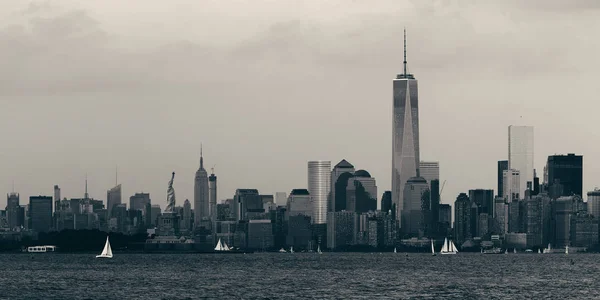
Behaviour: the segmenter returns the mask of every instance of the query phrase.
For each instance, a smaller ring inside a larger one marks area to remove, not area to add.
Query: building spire
[[[407,72],[407,63],[406,52],[407,54],[406,47],[406,30],[404,27],[404,59],[403,63],[404,69],[404,74],[406,78]]]
[[[202,146],[202,142],[201,144],[200,159],[200,168],[203,169],[203,159]]]
[[[119,185],[118,184],[118,166],[116,166],[115,177],[115,186]]]

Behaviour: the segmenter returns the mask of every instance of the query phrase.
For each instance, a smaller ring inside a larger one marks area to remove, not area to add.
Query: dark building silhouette
[[[477,205],[479,209],[479,213],[485,213],[489,215],[493,215],[494,211],[494,191],[490,189],[474,189],[469,191],[469,199]]]
[[[557,179],[563,186],[562,194],[559,196],[583,195],[582,187],[583,177],[583,156],[572,154],[566,155],[558,155],[548,156],[547,165],[548,183],[554,183]]]
[[[452,213],[451,209],[451,205],[447,204],[440,204],[439,206],[438,221],[438,233],[445,236],[448,232],[451,227],[451,217]]]
[[[236,221],[244,220],[248,220],[258,216],[264,213],[264,208],[261,197],[256,189],[237,189],[233,201],[233,205],[232,212],[234,217]]]
[[[51,196],[30,196],[29,213],[30,229],[37,232],[47,232],[51,230],[52,226],[52,209],[53,205]]]
[[[330,203],[329,207],[329,211],[340,211],[345,209],[346,205],[346,187],[348,179],[351,177],[355,170],[354,166],[350,163],[344,159],[334,166],[331,172],[331,192],[328,200]],[[345,179],[340,180],[340,176],[344,174]],[[341,183],[338,185],[338,181]]]
[[[150,193],[135,193],[134,195],[130,197],[130,210],[138,210],[145,211],[146,207],[147,204],[151,204],[151,200],[149,194]]]
[[[377,210],[377,187],[375,181],[367,171],[363,170],[359,170],[355,172],[353,177],[349,179],[346,189],[346,210],[355,212],[359,214],[365,212]]]
[[[19,198],[19,194],[14,192],[7,195],[7,203],[6,210],[7,224],[9,229],[12,230],[19,227],[24,226],[24,207],[20,206]]]
[[[385,191],[382,196],[381,203],[381,211],[387,213],[392,209],[392,200],[391,191]]]
[[[504,197],[503,180],[503,172],[508,169],[508,160],[502,160],[497,162],[497,189],[498,193],[497,196],[502,197]]]
[[[437,235],[438,233],[439,212],[440,198],[440,183],[438,179],[434,179],[430,181],[430,212],[431,210],[430,216],[431,220],[430,221],[431,225],[430,226],[430,233],[433,235]]]
[[[457,198],[455,202],[455,221],[454,225],[455,237],[456,245],[459,247],[466,241],[472,237],[471,232],[471,202],[469,198],[466,193],[460,193]]]

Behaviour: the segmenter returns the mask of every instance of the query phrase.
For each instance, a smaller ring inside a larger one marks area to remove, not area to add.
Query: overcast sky
[[[600,185],[599,79],[600,61],[600,1],[528,1],[385,1],[299,1],[147,0],[41,1],[3,0],[0,6],[0,191],[11,192],[13,179],[24,205],[30,195],[52,195],[53,184],[61,185],[63,197],[83,197],[86,172],[91,197],[106,200],[106,191],[115,184],[115,169],[118,165],[124,203],[136,192],[150,192],[154,204],[166,205],[166,187],[172,171],[176,172],[175,185],[178,205],[193,197],[193,178],[199,164],[200,143],[204,144],[204,159],[207,170],[216,165],[219,200],[231,198],[236,188],[257,188],[263,194],[307,187],[307,160],[331,160],[333,165],[345,158],[357,167],[368,171],[376,178],[380,196],[391,184],[392,79],[402,70],[402,29],[408,29],[408,69],[419,81],[421,159],[440,161],[442,181],[447,180],[441,201],[452,204],[459,193],[474,188],[496,188],[496,161],[507,158],[507,129],[510,124],[535,126],[535,166],[540,174],[548,154],[575,152],[584,155],[584,191]]]

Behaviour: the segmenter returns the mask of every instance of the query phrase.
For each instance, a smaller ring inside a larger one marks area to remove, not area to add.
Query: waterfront
[[[230,299],[283,298],[326,298],[393,299],[414,297],[425,298],[471,299],[478,298],[498,299],[511,298],[600,298],[600,285],[594,278],[600,275],[600,254],[576,254],[567,256],[559,254],[528,254],[484,255],[473,253],[462,253],[458,255],[433,257],[427,254],[362,253],[301,253],[293,254],[265,253],[224,255],[196,254],[167,255],[159,254],[115,254],[114,259],[95,259],[93,254],[0,254],[0,299],[98,299],[102,298],[123,299],[169,299],[226,298]]]

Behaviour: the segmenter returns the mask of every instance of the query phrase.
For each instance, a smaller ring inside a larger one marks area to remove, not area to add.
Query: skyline
[[[233,196],[236,188],[256,188],[262,193],[286,192],[306,186],[306,161],[324,159],[336,163],[343,159],[370,172],[377,180],[380,195],[391,188],[391,132],[389,79],[402,71],[402,27],[408,27],[410,72],[418,75],[420,83],[420,135],[421,161],[440,161],[440,181],[448,180],[440,203],[453,203],[459,193],[476,188],[496,189],[496,162],[507,158],[506,129],[509,125],[529,125],[534,127],[535,170],[540,174],[548,155],[574,153],[585,156],[583,193],[592,190],[600,179],[600,154],[595,153],[594,111],[597,88],[593,83],[597,63],[598,41],[588,38],[599,26],[591,21],[598,13],[581,9],[535,11],[526,4],[506,8],[510,4],[468,6],[457,8],[448,3],[428,8],[426,4],[381,5],[368,15],[357,13],[365,7],[356,3],[341,11],[351,15],[325,23],[320,14],[291,22],[281,22],[278,10],[251,29],[226,27],[230,44],[198,38],[199,31],[181,31],[173,38],[162,35],[150,45],[122,40],[140,34],[141,28],[126,27],[117,21],[111,4],[75,4],[66,0],[59,9],[47,3],[38,7],[10,3],[0,14],[10,14],[0,25],[0,43],[12,43],[0,52],[14,58],[0,76],[9,79],[0,85],[0,136],[4,137],[0,147],[0,189],[9,194],[13,180],[22,200],[35,195],[51,195],[56,183],[66,198],[83,196],[84,178],[87,172],[90,197],[106,201],[106,192],[114,184],[114,168],[118,166],[123,199],[143,190],[164,208],[164,187],[173,169],[177,174],[178,204],[193,199],[193,177],[197,167],[199,145],[203,142],[207,167],[214,166],[219,180],[218,202]],[[27,18],[56,25],[47,31],[20,32],[11,13],[27,9]],[[44,35],[64,42],[41,54],[33,52],[49,72],[36,72],[25,53],[35,50],[35,44],[44,42]],[[51,60],[67,52],[93,71],[75,66],[66,69]],[[143,75],[147,61],[157,66],[154,76]],[[68,31],[75,23],[92,42]],[[367,20],[373,26],[363,30],[352,18]],[[560,80],[566,89],[547,89],[548,83]],[[132,58],[121,48],[122,44],[142,58]],[[444,14],[450,14],[461,22],[450,23]],[[309,2],[299,12],[315,11]],[[535,44],[525,38],[537,31]],[[203,21],[214,25],[228,22],[226,16],[223,21]],[[457,37],[449,45],[445,43],[448,35]],[[506,14],[492,10],[498,6],[506,9]],[[415,20],[433,18],[427,25]],[[206,11],[219,11],[219,7],[207,6]],[[165,6],[156,2],[147,5],[154,8]],[[141,10],[142,21],[151,12]],[[86,47],[68,48],[86,41]],[[48,75],[59,70],[58,80]],[[107,79],[123,70],[125,75]],[[357,134],[364,145],[355,144]],[[128,62],[126,71],[117,66]],[[103,61],[107,66],[85,61]],[[241,72],[249,75],[230,79]],[[219,63],[210,63],[205,54]],[[261,54],[268,48],[272,56]],[[188,64],[209,72],[199,72]],[[224,62],[236,57],[234,64]]]

